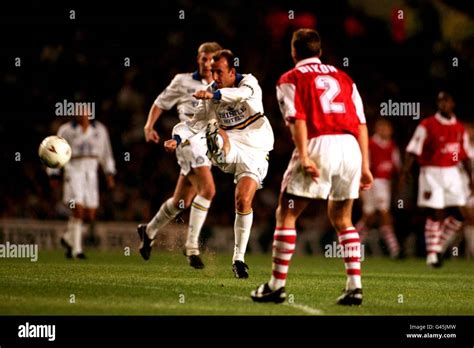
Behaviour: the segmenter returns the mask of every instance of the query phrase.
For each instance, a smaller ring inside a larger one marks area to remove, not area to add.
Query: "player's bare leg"
[[[328,216],[338,235],[339,242],[344,250],[344,260],[347,277],[346,285],[342,295],[337,299],[337,303],[343,305],[358,305],[362,303],[361,265],[361,245],[359,235],[352,222],[352,212],[353,200],[350,199],[341,201],[328,200]]]
[[[187,239],[185,246],[185,253],[191,266],[198,269],[204,268],[204,264],[199,256],[200,253],[198,244],[199,236],[213,198],[215,194],[215,186],[211,171],[209,167],[199,167],[194,169],[187,175],[188,179],[196,190],[197,194],[194,198],[191,207],[188,230]]]
[[[296,221],[300,215],[312,200],[282,193],[280,193],[279,202],[276,212],[276,225],[272,249],[272,274],[269,282],[261,285],[251,293],[252,299],[257,302],[270,302],[281,303],[286,299],[285,286],[290,262],[295,249],[296,239]]]
[[[141,241],[139,249],[142,256],[147,261],[150,257],[152,245],[157,233],[181,212],[190,206],[193,199],[196,194],[196,190],[186,176],[180,175],[178,179],[174,194],[173,196],[163,203],[157,213],[148,224],[140,224],[137,231],[140,237]]]
[[[390,212],[386,210],[380,210],[380,214],[381,220],[380,229],[381,235],[385,242],[387,246],[389,251],[390,257],[395,259],[399,256],[400,252],[400,246],[396,235],[394,229],[392,216]]]
[[[236,212],[234,226],[234,233],[235,239],[234,252],[232,260],[232,268],[236,278],[248,278],[248,267],[245,263],[245,254],[249,239],[253,220],[253,215],[252,204],[256,191],[258,187],[258,183],[252,178],[244,175],[237,183],[235,191],[235,208]]]
[[[75,204],[75,206],[71,209],[72,215],[69,219],[66,231],[61,239],[61,244],[66,250],[66,258],[73,258],[84,259],[85,257],[83,253],[82,246],[82,228],[84,216],[84,209],[83,205],[79,204]]]
[[[356,224],[356,228],[359,232],[361,240],[364,241],[369,237],[369,229],[373,226],[376,219],[376,212],[368,214],[367,213],[363,213],[361,218],[360,219]]]

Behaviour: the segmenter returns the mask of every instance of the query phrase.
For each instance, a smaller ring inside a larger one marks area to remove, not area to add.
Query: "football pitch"
[[[423,259],[411,259],[396,261],[383,258],[368,258],[362,263],[363,271],[364,301],[361,307],[342,307],[335,304],[336,297],[341,293],[345,282],[343,260],[312,256],[294,255],[287,285],[288,301],[281,305],[253,303],[249,296],[250,291],[270,277],[271,255],[248,255],[246,261],[250,268],[250,278],[245,280],[235,279],[231,270],[231,255],[206,253],[202,256],[207,268],[200,270],[191,269],[183,255],[177,252],[161,252],[154,250],[150,261],[144,262],[136,252],[129,256],[114,252],[88,252],[88,260],[66,260],[61,251],[49,252],[40,252],[38,262],[32,262],[28,259],[2,259],[0,270],[0,315],[247,315],[474,315],[474,261],[455,259],[447,261],[442,269],[428,269]]]

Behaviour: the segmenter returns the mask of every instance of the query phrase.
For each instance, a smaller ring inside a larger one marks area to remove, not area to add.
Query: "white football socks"
[[[163,203],[157,213],[147,225],[146,232],[150,239],[154,239],[158,231],[167,224],[180,213],[183,209],[176,207],[173,203],[173,198],[169,198],[166,202]]]
[[[82,249],[82,220],[77,218],[70,218],[69,222],[68,223],[68,231],[72,240],[72,252],[74,256],[75,256],[83,252]]]
[[[249,211],[251,212],[243,213],[236,211],[234,227],[235,243],[234,250],[234,254],[232,259],[233,263],[238,260],[244,262],[244,258],[246,250],[250,235],[253,218],[253,210]]]
[[[187,240],[185,244],[186,252],[187,256],[194,255],[199,255],[199,248],[198,241],[201,230],[207,216],[207,213],[211,203],[211,201],[201,196],[197,195],[194,199],[191,207],[189,224],[188,229]]]

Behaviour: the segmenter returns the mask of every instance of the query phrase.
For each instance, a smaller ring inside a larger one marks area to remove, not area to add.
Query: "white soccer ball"
[[[70,160],[72,152],[71,148],[67,141],[63,138],[58,136],[49,136],[40,143],[38,152],[41,162],[45,165],[50,168],[61,168]]]

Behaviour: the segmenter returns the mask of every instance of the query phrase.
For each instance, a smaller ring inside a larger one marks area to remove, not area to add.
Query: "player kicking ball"
[[[214,82],[207,90],[198,91],[194,96],[198,99],[202,99],[193,121],[197,123],[209,121],[206,132],[208,155],[213,164],[217,166],[224,172],[233,174],[236,186],[235,191],[235,220],[234,227],[235,243],[232,261],[232,269],[236,278],[248,279],[248,268],[244,258],[251,231],[253,216],[252,204],[256,191],[261,187],[268,170],[268,154],[273,149],[274,137],[270,123],[264,114],[261,89],[256,78],[250,74],[238,74],[234,66],[234,54],[229,50],[221,50],[213,56],[212,71]]]
[[[276,216],[276,228],[274,234],[272,272],[270,281],[259,286],[250,295],[255,302],[271,302],[280,303],[286,300],[285,286],[290,262],[295,249],[296,237],[296,221],[312,199],[328,199],[328,216],[338,235],[339,242],[344,250],[344,258],[347,280],[343,294],[336,300],[339,305],[360,305],[362,301],[361,267],[360,263],[361,247],[359,235],[351,220],[353,202],[359,195],[359,188],[368,189],[372,185],[373,178],[369,168],[368,153],[368,135],[362,101],[355,84],[348,75],[331,65],[322,64],[319,58],[321,54],[321,44],[319,34],[313,29],[301,29],[293,32],[291,54],[296,66],[281,76],[277,84],[277,97],[283,117],[290,129],[296,147],[284,176]]]
[[[173,130],[173,138],[163,143],[167,152],[176,151],[177,160],[180,167],[180,173],[173,196],[163,203],[157,213],[148,224],[139,224],[137,229],[141,242],[139,249],[141,255],[145,260],[149,260],[154,240],[158,232],[162,229],[181,212],[191,206],[190,216],[185,247],[185,254],[191,267],[198,269],[205,268],[201,258],[198,241],[201,230],[207,216],[208,209],[215,194],[215,186],[211,171],[211,163],[206,155],[207,149],[205,134],[206,123],[196,123],[190,124],[190,118],[194,115],[198,102],[191,94],[209,85],[213,81],[210,67],[213,54],[222,48],[216,42],[207,42],[199,46],[197,59],[198,69],[195,73],[177,74],[169,86],[157,97],[150,111],[144,130],[146,141],[159,142],[159,135],[154,129],[154,125],[164,110],[169,110],[176,104],[181,122],[176,125]]]

